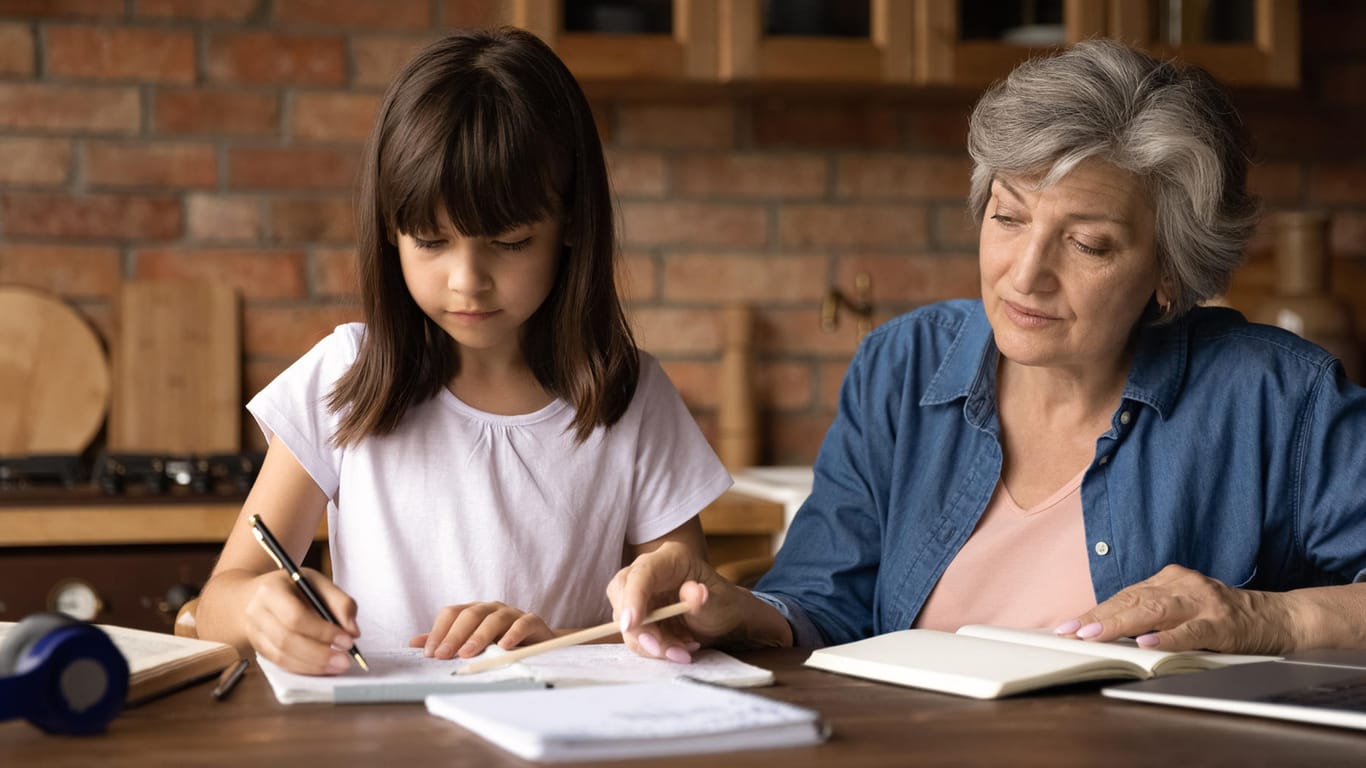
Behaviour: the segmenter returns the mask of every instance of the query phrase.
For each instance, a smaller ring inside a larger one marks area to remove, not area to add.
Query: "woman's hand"
[[[641,655],[687,663],[693,650],[725,640],[741,640],[766,645],[791,645],[791,634],[786,622],[774,609],[723,578],[702,558],[688,548],[675,542],[669,542],[639,557],[617,573],[609,585],[607,593],[625,642],[630,649]],[[689,611],[682,616],[642,626],[639,621],[652,610],[672,603],[678,600],[687,604]],[[751,624],[758,624],[763,639],[752,637],[755,633]]]
[[[301,568],[308,581],[341,624],[337,626],[324,619],[302,596],[285,571],[273,570],[255,577],[244,612],[246,637],[258,654],[289,671],[309,675],[339,674],[350,668],[352,661],[347,653],[360,633],[356,620],[356,602],[324,575],[310,568]]]
[[[1291,601],[1287,594],[1234,589],[1195,571],[1176,565],[1168,565],[1151,578],[1128,587],[1085,614],[1055,628],[1058,634],[1101,642],[1133,636],[1140,647],[1165,651],[1204,650],[1232,653],[1280,655],[1300,646],[1299,628],[1291,615]]]
[[[477,655],[494,642],[506,649],[525,643],[533,643],[553,639],[556,635],[539,616],[506,605],[500,602],[480,602],[448,606],[439,611],[431,631],[411,638],[409,647],[423,647],[425,657],[449,659],[455,656],[467,658]]]

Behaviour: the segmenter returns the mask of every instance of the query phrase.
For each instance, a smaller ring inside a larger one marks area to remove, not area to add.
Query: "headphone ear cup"
[[[38,640],[49,632],[60,627],[81,624],[78,620],[61,613],[33,613],[24,618],[9,631],[0,642],[0,677],[15,675],[19,660],[24,652]]]
[[[10,674],[25,681],[25,687],[31,694],[22,711],[29,721],[46,731],[67,734],[86,734],[102,732],[123,707],[129,683],[129,672],[126,660],[107,635],[97,627],[62,616],[56,621],[45,615],[31,618],[35,627],[45,630],[35,638],[25,629],[21,644],[15,644],[18,654],[11,662]]]

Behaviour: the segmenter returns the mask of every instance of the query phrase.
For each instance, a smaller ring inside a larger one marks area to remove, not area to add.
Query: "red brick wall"
[[[443,28],[498,18],[500,3],[439,0],[0,0],[0,280],[47,288],[74,302],[106,334],[111,330],[110,297],[120,279],[201,276],[236,285],[244,305],[245,392],[252,393],[339,322],[356,319],[350,263],[351,189],[360,149],[385,82],[411,53]],[[838,385],[858,337],[850,321],[830,335],[818,330],[820,298],[831,284],[850,290],[857,272],[870,272],[879,320],[931,300],[976,294],[975,234],[962,215],[969,167],[962,143],[973,93],[938,90],[872,95],[741,95],[721,89],[622,96],[591,88],[624,224],[625,290],[641,343],[661,358],[706,430],[714,430],[720,343],[715,309],[731,301],[751,301],[758,310],[757,358],[766,461],[810,462],[833,414]],[[1294,92],[1246,91],[1237,94],[1260,150],[1253,182],[1272,210],[1312,207],[1332,212],[1337,292],[1351,301],[1366,330],[1366,54],[1355,31],[1366,27],[1366,4],[1303,1],[1304,86]],[[1235,304],[1249,304],[1274,281],[1263,235],[1231,294]]]

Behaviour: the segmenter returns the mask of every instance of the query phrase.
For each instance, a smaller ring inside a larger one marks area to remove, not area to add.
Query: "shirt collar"
[[[1165,420],[1174,405],[1184,378],[1188,353],[1188,325],[1185,315],[1168,324],[1153,325],[1148,320],[1152,313],[1146,313],[1137,334],[1134,358],[1122,397],[1154,407]],[[958,332],[920,401],[921,405],[943,404],[961,398],[970,398],[974,393],[988,395],[994,401],[994,384],[997,356],[993,333],[981,303],[977,301]]]

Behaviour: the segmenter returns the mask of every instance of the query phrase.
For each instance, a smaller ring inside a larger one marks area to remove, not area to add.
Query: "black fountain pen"
[[[293,582],[322,617],[340,628],[340,624],[258,515],[251,515],[248,520],[253,535],[279,567],[286,571]],[[369,672],[369,666],[357,647],[353,645],[348,651],[362,670]]]

